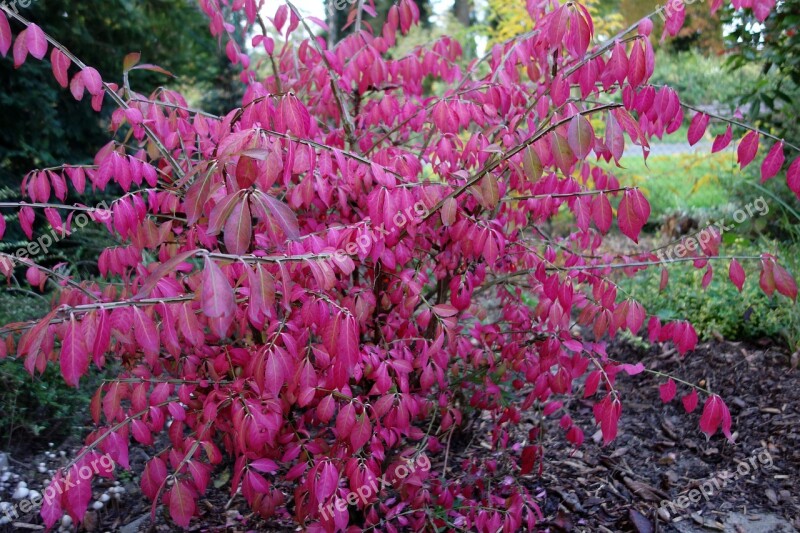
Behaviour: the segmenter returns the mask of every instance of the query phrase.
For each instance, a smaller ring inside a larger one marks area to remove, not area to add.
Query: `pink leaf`
[[[698,404],[698,395],[696,389],[692,389],[690,393],[682,397],[682,401],[684,408],[687,413],[693,412],[696,408]]]
[[[638,242],[639,233],[649,217],[650,211],[650,207],[648,202],[638,189],[625,191],[622,201],[620,203],[618,211],[618,222],[621,232],[636,242]]]
[[[166,480],[167,474],[166,463],[159,457],[157,456],[147,462],[143,471],[140,482],[141,489],[143,494],[150,499],[154,500],[163,484]]]
[[[575,156],[572,151],[568,142],[562,135],[554,131],[550,136],[550,145],[556,166],[560,169],[563,174],[568,175],[575,160]]]
[[[230,215],[227,219],[224,226],[224,240],[226,248],[229,253],[236,255],[243,255],[248,251],[252,237],[252,221],[249,204],[249,200],[245,197],[240,202],[236,203]]]
[[[580,159],[584,159],[590,153],[594,143],[594,131],[588,120],[580,114],[576,114],[570,122],[568,133],[568,143],[573,153]]]
[[[226,277],[221,270],[213,260],[205,255],[202,279],[201,303],[204,314],[209,317],[213,318],[230,316],[234,313],[235,305],[235,299],[234,292]]]
[[[698,142],[704,135],[706,131],[710,118],[709,116],[703,113],[697,113],[693,118],[690,124],[687,137],[690,145],[692,146]]]
[[[29,51],[32,56],[39,60],[43,59],[47,51],[48,44],[44,33],[38,25],[31,23],[27,29],[27,46]]]
[[[6,17],[5,13],[0,11],[0,54],[4,57],[6,56],[12,44],[13,37],[11,31],[10,26]]]
[[[67,489],[65,493],[66,509],[75,522],[82,522],[87,509],[92,497],[92,493],[91,476],[88,480],[83,475],[79,475],[81,472],[80,468],[87,465],[91,474],[91,468],[84,459],[79,463],[74,465],[69,471],[63,485]]]
[[[360,450],[363,445],[370,439],[372,432],[372,424],[365,412],[362,416],[357,418],[354,426],[350,433],[350,441],[353,447],[353,452]]]
[[[759,143],[759,137],[758,133],[754,131],[750,131],[745,136],[740,143],[737,149],[737,160],[740,165],[741,170],[750,163],[754,159],[758,149]]]
[[[15,68],[19,68],[26,60],[28,53],[28,45],[26,36],[27,32],[27,28],[18,34],[13,46],[13,56]]]
[[[715,139],[712,146],[712,153],[715,153],[725,149],[730,143],[732,139],[732,129],[729,124],[724,134],[718,135]]]
[[[172,489],[169,492],[169,507],[170,515],[176,524],[184,528],[188,528],[192,517],[196,511],[195,495],[189,485],[189,481],[181,480],[176,482]]]
[[[91,95],[95,95],[103,92],[103,82],[97,70],[92,67],[85,67],[82,72],[82,77],[84,85]]]
[[[797,284],[792,276],[782,267],[776,263],[773,266],[773,275],[775,286],[779,293],[784,295],[796,301],[798,292]]]
[[[133,327],[137,342],[147,357],[154,358],[158,356],[160,345],[158,332],[152,319],[139,307],[133,307]]]
[[[763,183],[776,175],[782,167],[785,160],[783,149],[784,144],[781,140],[773,145],[769,152],[762,162],[761,171],[761,183]]]
[[[790,190],[794,192],[798,199],[800,199],[800,156],[791,163],[787,171],[787,184]]]
[[[659,391],[660,397],[663,403],[668,403],[675,397],[676,393],[676,385],[673,379],[669,378],[666,383],[659,386]]]
[[[591,205],[591,213],[593,221],[601,233],[607,233],[611,227],[612,221],[612,210],[610,202],[604,193],[595,196]]]
[[[264,206],[289,239],[296,239],[299,235],[299,228],[297,218],[294,212],[286,204],[267,194],[257,191],[253,197],[262,201]]]
[[[63,479],[60,474],[57,474],[44,491],[45,496],[42,502],[42,508],[40,513],[47,527],[52,528],[55,523],[61,519],[63,515],[61,495],[58,494],[59,487],[63,487]],[[0,13],[0,17],[2,17],[3,13]]]
[[[731,260],[729,268],[729,276],[731,281],[737,288],[741,293],[745,279],[745,273],[742,267],[738,261],[735,258]]]
[[[77,387],[79,382],[79,378],[88,371],[89,357],[84,345],[80,331],[74,317],[72,315],[67,323],[66,330],[62,343],[60,358],[61,373],[68,385]]]
[[[319,479],[317,480],[315,494],[318,502],[323,502],[327,500],[327,498],[333,494],[338,484],[339,479],[339,475],[337,470],[331,461],[325,461],[320,471]]]
[[[310,114],[305,107],[293,94],[290,93],[283,96],[279,105],[278,110],[281,118],[286,129],[298,136],[303,137],[307,136],[310,128],[311,122]]]
[[[712,394],[706,399],[700,421],[700,429],[709,437],[713,436],[721,424],[723,432],[730,442],[734,442],[731,435],[731,417],[728,408],[719,396]]]

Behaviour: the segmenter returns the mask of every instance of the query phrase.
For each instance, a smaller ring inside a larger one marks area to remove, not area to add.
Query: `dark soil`
[[[545,516],[542,531],[682,531],[792,531],[800,526],[800,381],[788,354],[775,348],[724,342],[705,343],[682,360],[674,351],[655,347],[646,350],[616,341],[609,350],[610,357],[627,362],[643,361],[647,367],[711,389],[724,398],[732,414],[735,445],[731,445],[719,432],[708,441],[698,426],[704,395],[694,413],[686,414],[679,398],[690,389],[678,383],[678,396],[665,406],[659,398],[658,385],[665,380],[646,373],[633,376],[620,375],[617,384],[623,395],[623,408],[618,437],[611,445],[602,448],[589,401],[573,400],[567,411],[586,433],[586,443],[574,451],[557,427],[545,436],[545,462],[542,476],[526,475],[522,481],[535,494],[543,494],[540,505]],[[231,500],[228,474],[217,473],[215,486],[199,501],[200,516],[192,521],[195,531],[291,531],[297,528],[288,518],[265,521],[253,516],[240,495]],[[161,506],[157,509],[155,526],[149,521],[150,506],[138,490],[138,480],[125,473],[119,474],[126,491],[119,503],[112,501],[99,511],[88,511],[85,531],[174,531]],[[38,490],[44,476],[35,470],[40,460],[52,466],[65,459],[42,459],[42,455],[12,460],[11,468]],[[470,437],[452,445],[449,465],[459,465],[459,459],[489,453],[481,441],[485,438],[476,429]],[[42,521],[30,513],[17,518],[17,526],[0,527],[0,531],[29,531]],[[140,472],[147,455],[143,449],[131,449],[132,472]],[[704,485],[714,490],[707,499],[690,492]],[[711,480],[727,472],[737,476],[715,486]],[[673,506],[658,510],[664,500],[687,504],[685,510]],[[436,455],[432,469],[442,472],[442,454]],[[95,482],[95,498],[109,487]],[[68,458],[75,449],[67,444],[62,447]],[[460,475],[458,467],[450,466],[448,475]],[[283,490],[291,503],[292,486]],[[526,435],[530,425],[521,424],[519,429]],[[731,526],[734,515],[745,521]],[[0,494],[0,500],[9,501],[10,494]]]

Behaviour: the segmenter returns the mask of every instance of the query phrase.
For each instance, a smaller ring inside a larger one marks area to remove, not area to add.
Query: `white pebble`
[[[92,507],[94,510],[98,510],[102,509],[104,505],[103,503],[99,501],[95,501],[92,506]]]
[[[30,493],[29,489],[25,486],[18,486],[14,492],[12,496],[13,499],[20,500],[26,498],[29,494]]]
[[[29,499],[34,501],[40,499],[41,497],[41,493],[35,490],[30,490],[29,495],[28,494]]]
[[[65,514],[62,518],[61,523],[62,527],[68,528],[68,527],[72,525],[73,522],[71,516],[67,514]]]
[[[0,501],[0,512],[4,512],[12,508],[14,506],[9,502],[2,501],[1,503]]]
[[[105,503],[109,501],[110,500],[110,496],[106,493],[105,493],[101,495],[99,499],[100,502]]]
[[[10,523],[11,521],[11,519],[7,516],[4,516],[0,517],[0,525],[5,525]]]

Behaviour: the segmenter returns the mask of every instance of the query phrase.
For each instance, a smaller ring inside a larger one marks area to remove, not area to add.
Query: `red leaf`
[[[81,376],[88,372],[89,356],[84,346],[78,325],[75,320],[74,316],[70,316],[62,343],[60,358],[61,373],[67,384],[77,387]]]
[[[350,433],[350,441],[353,447],[353,451],[354,453],[361,449],[364,444],[369,441],[372,433],[372,425],[366,413],[363,413],[359,418],[358,416],[355,423]]]
[[[91,476],[88,480],[83,475],[79,475],[81,466],[88,466],[91,474],[91,467],[84,460],[79,463],[74,465],[69,471],[67,477],[64,482],[64,487],[67,489],[65,493],[66,509],[75,522],[82,522],[92,496]]]
[[[759,137],[758,133],[754,131],[750,131],[745,136],[740,143],[737,149],[737,161],[739,162],[741,170],[748,165],[755,157],[758,150],[759,142]]]
[[[29,51],[32,56],[39,60],[43,59],[47,51],[48,45],[47,40],[44,33],[40,27],[34,23],[30,23],[27,29],[27,46]]]
[[[568,142],[562,135],[554,131],[550,135],[550,145],[555,164],[561,171],[565,175],[569,175],[572,166],[575,160],[575,156],[572,151]]]
[[[103,92],[103,82],[101,77],[97,70],[91,67],[85,67],[82,72],[82,77],[84,85],[91,95],[95,95]]]
[[[669,273],[667,269],[668,268],[662,268],[661,273],[660,279],[659,292],[663,291],[667,286],[669,278]]]
[[[762,259],[762,267],[759,279],[759,285],[767,296],[773,296],[776,286],[774,277],[773,260]]]
[[[158,356],[160,345],[158,332],[154,322],[143,310],[138,307],[133,307],[133,325],[137,343],[142,349],[146,357],[151,358],[147,360],[153,360]]]
[[[798,292],[797,284],[792,276],[782,267],[776,263],[773,266],[773,277],[776,289],[782,294],[794,300],[796,300]]]
[[[28,53],[28,47],[26,35],[27,33],[27,28],[18,34],[13,46],[13,56],[15,68],[19,68],[26,60]]]
[[[710,118],[709,116],[703,113],[697,113],[693,118],[689,126],[687,138],[691,147],[698,142],[704,135],[706,131]]]
[[[667,382],[659,386],[659,392],[661,399],[663,403],[668,403],[675,397],[676,393],[676,385],[673,379],[669,378]]]
[[[579,159],[583,159],[591,152],[594,142],[594,131],[588,120],[580,114],[576,114],[570,122],[568,133],[568,144],[572,151]]]
[[[800,156],[791,163],[787,171],[787,184],[790,190],[794,192],[798,199],[800,199]]]
[[[612,221],[612,207],[604,192],[603,194],[596,195],[591,204],[591,213],[593,221],[601,233],[607,233],[611,227]]]
[[[276,473],[279,469],[277,464],[273,461],[269,459],[265,458],[260,459],[256,460],[249,463],[249,467],[257,470],[264,473],[268,473],[272,474]]]
[[[290,93],[283,96],[278,107],[279,114],[286,129],[300,137],[307,137],[311,123],[310,115],[308,111],[305,107],[293,94]]]
[[[156,497],[162,485],[166,481],[167,473],[167,469],[164,460],[157,456],[147,462],[141,477],[140,485],[143,494],[153,501]]]
[[[325,461],[320,470],[319,478],[316,483],[315,494],[318,502],[323,502],[327,500],[327,498],[333,494],[338,484],[339,479],[339,475],[337,470],[331,461]]]
[[[619,206],[618,213],[618,222],[620,230],[627,236],[638,243],[638,237],[640,232],[650,215],[650,206],[648,202],[638,189],[625,191]]]
[[[260,191],[255,191],[254,198],[260,200],[265,209],[268,211],[287,237],[291,239],[296,239],[299,235],[299,228],[296,215],[286,204],[267,194]]]
[[[248,251],[252,237],[252,221],[248,198],[245,197],[233,207],[230,215],[227,219],[224,226],[224,243],[229,253],[236,255],[243,255]]]
[[[52,528],[55,523],[62,518],[64,513],[62,509],[62,499],[60,495],[48,497],[51,493],[56,494],[60,487],[63,487],[63,479],[59,472],[50,483],[44,492],[45,496],[42,502],[42,508],[40,513],[47,527]],[[0,11],[0,19],[4,16]]]
[[[715,153],[725,149],[730,143],[732,139],[732,129],[729,124],[724,134],[719,134],[715,139],[712,148],[712,153]]]
[[[697,392],[694,388],[690,393],[682,397],[682,401],[684,408],[687,413],[693,412],[696,408],[698,404],[698,397]]]
[[[706,400],[700,422],[700,429],[709,437],[713,436],[721,424],[723,432],[730,442],[734,442],[731,435],[731,417],[728,408],[719,396],[712,394]]]
[[[745,279],[745,273],[742,267],[738,261],[734,257],[731,261],[729,268],[729,276],[731,281],[737,288],[741,293]]]
[[[170,516],[176,524],[184,528],[188,528],[192,517],[196,511],[195,495],[190,487],[189,482],[184,480],[178,480],[169,492],[169,504]]]
[[[536,446],[525,446],[522,450],[520,458],[520,474],[525,475],[530,474],[533,470],[537,456],[537,450]]]
[[[619,400],[613,393],[609,393],[604,399],[593,406],[595,420],[600,424],[604,445],[606,445],[615,439],[617,432],[618,421],[621,414],[621,404]]]
[[[203,313],[207,316],[213,318],[231,316],[235,310],[235,297],[234,292],[226,277],[221,270],[213,260],[205,255],[202,281],[201,302]]]
[[[523,169],[528,180],[535,182],[539,180],[543,173],[543,167],[539,155],[530,144],[523,152]]]
[[[606,129],[605,143],[615,160],[615,161],[619,161],[623,154],[624,150],[624,140],[623,131],[617,120],[612,113],[608,113]]]
[[[629,82],[633,87],[637,87],[642,84],[646,77],[646,64],[645,53],[643,45],[638,40],[633,42],[628,64],[627,77]]]
[[[784,143],[780,141],[774,144],[765,158],[762,163],[761,170],[761,182],[763,183],[776,175],[782,167],[785,160],[783,149]]]
[[[0,11],[0,54],[4,57],[6,56],[12,44],[12,40],[13,38],[9,24],[5,13]]]
[[[599,386],[600,380],[603,374],[598,370],[597,370],[590,373],[587,377],[585,385],[584,398],[587,398],[595,394]]]

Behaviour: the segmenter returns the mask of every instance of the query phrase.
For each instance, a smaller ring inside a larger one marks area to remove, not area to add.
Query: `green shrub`
[[[702,278],[706,269],[696,269],[689,263],[679,263],[669,266],[669,283],[665,291],[659,291],[660,268],[653,268],[635,278],[622,280],[620,286],[627,293],[639,300],[649,313],[664,319],[687,319],[691,321],[702,339],[711,339],[717,334],[729,340],[758,340],[766,337],[786,343],[792,350],[800,348],[800,308],[782,296],[767,297],[758,286],[758,262],[743,263],[747,278],[741,295],[728,278],[728,264],[717,260],[714,264],[714,278],[706,290],[702,290]],[[776,250],[776,243],[762,241],[751,243],[738,237],[732,244],[725,243],[725,250],[731,255],[757,255],[756,250]],[[796,246],[782,251],[779,256],[782,264],[795,274],[800,273],[800,247]]]

